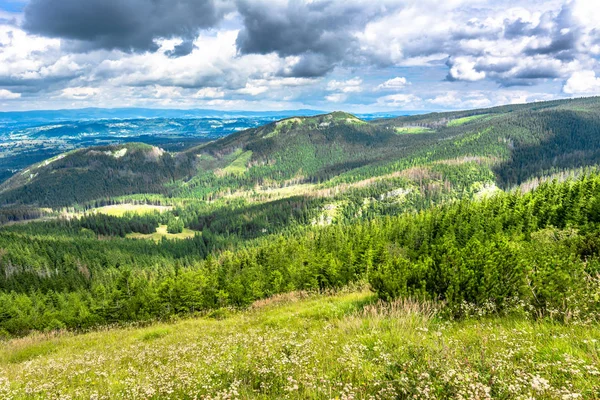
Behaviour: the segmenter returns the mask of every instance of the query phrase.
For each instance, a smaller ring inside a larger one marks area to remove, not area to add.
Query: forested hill
[[[600,98],[586,98],[506,106],[484,109],[403,117],[366,122],[350,114],[338,112],[312,117],[295,117],[239,132],[219,140],[178,153],[167,153],[155,148],[135,144],[87,149],[69,153],[25,169],[0,187],[0,206],[19,204],[56,207],[88,202],[96,199],[140,193],[161,194],[163,199],[215,199],[226,193],[288,187],[292,185],[313,185],[310,190],[356,184],[375,177],[381,179],[418,167],[430,172],[435,165],[474,162],[483,163],[493,178],[483,180],[486,185],[492,182],[503,188],[509,188],[532,179],[594,165],[600,161]],[[448,186],[454,183],[453,175],[443,171],[436,174],[437,184]],[[304,188],[298,188],[294,193],[307,194]]]
[[[186,154],[170,154],[159,148],[143,144],[134,143],[114,146],[95,147],[73,151],[34,165],[18,173],[0,186],[0,205],[19,204],[33,204],[43,206],[61,206],[84,202],[103,197],[145,192],[160,193],[165,192],[165,185],[190,174],[195,170],[192,157]]]

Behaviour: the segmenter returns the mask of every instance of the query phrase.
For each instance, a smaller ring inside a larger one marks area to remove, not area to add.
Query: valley
[[[0,184],[0,393],[13,398],[51,397],[246,398],[407,398],[429,392],[432,398],[595,398],[600,308],[597,298],[600,288],[600,99],[586,98],[463,111],[365,120],[344,112],[286,118],[178,150],[138,142],[78,148],[31,165]],[[331,342],[329,354],[318,353],[316,342]],[[166,380],[155,376],[159,371],[170,371]]]

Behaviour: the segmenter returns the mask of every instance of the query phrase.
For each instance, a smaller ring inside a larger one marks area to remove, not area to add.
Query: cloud
[[[407,106],[411,106],[413,108],[418,107],[421,103],[421,98],[418,97],[412,94],[394,94],[381,97],[377,98],[377,104],[381,106],[389,107],[404,108]]]
[[[486,76],[485,72],[476,70],[476,63],[465,58],[459,57],[457,58],[452,58],[448,60],[448,65],[450,68],[448,75],[448,79],[451,80],[476,81],[484,79]]]
[[[377,86],[378,91],[379,90],[398,90],[404,88],[408,83],[406,78],[404,77],[396,77],[391,79],[390,79]]]
[[[426,100],[427,103],[442,109],[470,109],[483,108],[507,104],[520,104],[528,102],[547,100],[551,100],[555,96],[544,93],[533,93],[523,90],[502,89],[504,90],[485,91],[483,90],[472,90],[462,91],[452,90],[436,94],[432,97]]]
[[[282,57],[297,56],[297,65],[284,72],[289,76],[315,77],[325,75],[338,65],[361,63],[363,60],[356,33],[361,31],[368,23],[402,7],[402,1],[363,2],[358,0],[334,1],[327,0],[305,1],[237,0],[238,11],[242,18],[243,26],[237,38],[237,47],[241,54],[264,54],[275,53]]]
[[[179,44],[174,47],[173,50],[169,50],[165,52],[166,55],[170,57],[174,57],[175,58],[185,56],[191,53],[194,49],[194,45],[193,40],[188,40],[183,41]]]
[[[331,91],[336,91],[344,93],[354,93],[361,92],[362,88],[361,86],[363,82],[361,78],[353,78],[345,81],[333,80],[329,81],[326,87],[326,90]]]
[[[600,94],[600,77],[597,77],[594,71],[589,70],[587,71],[580,71],[573,73],[565,83],[563,89],[564,93],[571,94]]]
[[[256,96],[263,93],[267,92],[269,90],[268,86],[262,85],[258,85],[250,82],[248,83],[247,83],[245,87],[237,90],[237,93],[242,94],[244,94],[252,96]]]
[[[302,107],[321,107],[323,99],[355,107],[414,108],[416,103],[429,107],[455,108],[484,106],[487,91],[489,104],[534,98],[526,93],[561,95],[597,93],[597,76],[591,71],[600,71],[600,17],[589,0],[534,0],[525,3],[515,0],[500,3],[489,0],[383,0],[375,2],[348,0],[31,0],[22,14],[0,12],[0,89],[23,95],[9,103],[27,107],[71,105],[76,98],[81,105],[107,104],[174,105],[234,107],[254,104],[275,107],[293,99]],[[98,92],[85,92],[92,87]]]
[[[199,98],[208,99],[223,98],[225,94],[224,91],[218,88],[206,87],[208,88],[203,88],[197,91],[195,95],[195,96]]]
[[[428,100],[429,103],[451,109],[468,108],[481,108],[491,106],[493,103],[486,94],[479,92],[475,92],[466,94],[455,91],[451,91],[437,96],[435,98]]]
[[[325,96],[325,99],[329,102],[339,103],[344,102],[347,98],[348,97],[346,94],[342,93],[335,93],[333,94],[332,94]]]
[[[96,95],[101,91],[97,88],[85,87],[71,87],[69,88],[63,89],[60,97],[64,97],[66,98],[80,100],[87,99]]]
[[[118,49],[126,52],[149,51],[157,51],[156,39],[178,37],[188,39],[179,50],[182,54],[189,49],[189,42],[203,29],[214,27],[233,6],[227,2],[216,0],[99,0],[31,0],[25,9],[23,27],[30,33],[67,40],[74,50],[86,51],[94,49]]]
[[[0,89],[0,99],[4,100],[8,100],[17,99],[21,97],[21,94],[19,93],[15,93],[5,89]]]

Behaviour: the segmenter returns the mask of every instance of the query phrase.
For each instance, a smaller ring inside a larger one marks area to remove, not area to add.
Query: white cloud
[[[324,98],[329,102],[340,103],[345,101],[346,100],[348,96],[346,94],[340,93],[335,93],[328,95]]]
[[[232,13],[221,26],[199,32],[191,53],[174,59],[166,54],[181,43],[181,39],[157,39],[159,50],[155,52],[131,53],[118,51],[96,50],[84,53],[72,52],[70,41],[30,35],[0,14],[0,98],[13,97],[9,107],[56,107],[76,105],[114,106],[118,104],[148,106],[166,104],[175,107],[198,107],[202,106],[266,108],[292,101],[299,107],[318,107],[324,98],[330,102],[347,103],[349,107],[414,107],[423,98],[420,104],[430,107],[465,108],[541,99],[559,92],[570,95],[599,94],[600,66],[600,14],[592,0],[558,0],[522,2],[514,0],[499,3],[491,0],[383,0],[375,6],[354,0],[349,7],[370,12],[360,14],[359,23],[326,26],[325,34],[346,39],[330,58],[324,57],[326,75],[315,77],[309,73],[293,75],[311,52],[326,52],[327,46],[309,48],[306,53],[287,50],[250,54],[238,51],[236,43],[244,22],[239,13]],[[348,3],[334,1],[326,4],[330,11],[348,10]],[[319,13],[324,11],[317,7],[310,12]],[[319,68],[321,59],[316,58],[315,65]],[[388,93],[395,97],[377,97]],[[19,100],[18,93],[28,93]],[[511,90],[517,84],[519,91]]]
[[[86,87],[69,87],[71,88],[66,88],[62,90],[61,97],[79,100],[84,100],[97,95],[100,91],[96,88]]]
[[[21,97],[21,94],[19,93],[15,93],[5,89],[0,89],[0,99],[4,100],[8,100],[17,99]]]
[[[404,87],[408,84],[407,79],[404,77],[396,77],[391,79],[390,79],[379,85],[378,85],[377,89],[380,90],[398,90]]]
[[[528,102],[547,100],[551,100],[555,98],[553,95],[545,93],[533,93],[523,90],[518,90],[504,89],[491,91],[477,90],[457,91],[453,90],[437,94],[433,97],[427,100],[427,103],[438,107],[442,109],[455,109],[453,110],[467,109],[484,108],[507,104],[520,104]]]
[[[344,93],[355,93],[363,91],[361,86],[363,82],[361,78],[353,78],[345,81],[333,80],[329,81],[326,88],[329,91],[336,91]]]
[[[460,57],[451,60],[451,67],[449,72],[449,76],[453,79],[457,80],[472,81],[476,81],[484,79],[486,76],[485,72],[475,70],[476,63],[467,59]]]
[[[418,107],[421,102],[420,98],[412,94],[394,94],[381,97],[377,99],[377,104],[381,106],[390,107],[398,107],[403,108],[407,106],[411,106],[411,108]]]
[[[563,91],[568,94],[600,94],[600,77],[597,77],[594,71],[590,70],[585,71],[580,71],[573,73],[569,79],[566,82],[563,88]]]
[[[451,91],[440,95],[439,95],[432,99],[428,100],[429,103],[451,109],[470,108],[481,108],[493,105],[492,101],[485,94],[480,92],[464,93],[460,93],[456,91]]]
[[[211,87],[207,87],[201,89],[197,91],[195,97],[206,99],[210,99],[223,98],[225,95],[224,91],[218,88]]]
[[[269,87],[264,85],[259,85],[252,83],[248,82],[245,87],[238,90],[237,89],[237,93],[244,94],[252,96],[256,96],[263,93],[267,92],[269,89]]]

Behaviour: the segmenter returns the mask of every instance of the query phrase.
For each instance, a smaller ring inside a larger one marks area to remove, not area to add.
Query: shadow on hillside
[[[500,186],[506,189],[520,184],[533,177],[544,176],[569,169],[588,166],[600,162],[600,116],[595,114],[585,114],[572,111],[553,111],[535,114],[524,114],[515,119],[514,124],[520,128],[526,128],[533,137],[538,139],[536,144],[519,144],[518,138],[513,139],[514,147],[511,158],[507,161],[498,165],[494,171]]]

